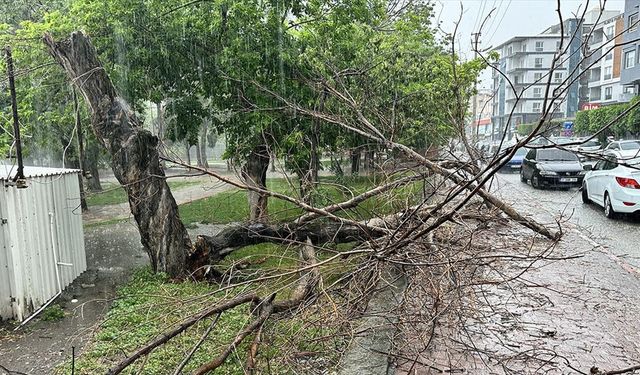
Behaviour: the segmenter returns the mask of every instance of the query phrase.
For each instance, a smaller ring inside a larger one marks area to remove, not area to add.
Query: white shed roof
[[[26,178],[34,177],[51,176],[67,174],[72,173],[79,173],[80,171],[76,169],[50,168],[48,167],[24,166],[24,174]],[[0,162],[0,181],[10,179],[14,177],[17,171],[17,165],[11,165],[5,164]]]

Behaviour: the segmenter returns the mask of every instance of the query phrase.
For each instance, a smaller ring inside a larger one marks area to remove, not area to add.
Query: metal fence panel
[[[28,189],[18,189],[0,178],[0,217],[8,219],[6,223],[0,226],[0,318],[4,319],[13,318],[20,321],[50,300],[82,273],[86,270],[86,262],[78,180],[78,174],[67,171],[53,170],[48,175],[46,169],[39,168],[36,175],[28,176]]]

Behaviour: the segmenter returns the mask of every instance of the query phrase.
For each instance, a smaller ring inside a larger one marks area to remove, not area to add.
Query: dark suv
[[[534,188],[553,187],[564,188],[577,187],[581,186],[585,172],[577,156],[573,152],[555,148],[547,149],[531,149],[524,158],[520,174],[521,181],[526,183],[529,179]]]

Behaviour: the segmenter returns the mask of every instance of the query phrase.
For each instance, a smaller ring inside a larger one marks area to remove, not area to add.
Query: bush
[[[632,105],[638,102],[639,98],[635,97],[630,103],[611,105],[591,110],[577,112],[573,130],[578,134],[584,135],[596,133],[609,123],[613,122],[608,130],[604,131],[599,138],[602,140],[611,134],[616,138],[626,137],[640,132],[640,108],[636,108],[629,112],[627,116],[621,118],[616,121],[615,119]]]

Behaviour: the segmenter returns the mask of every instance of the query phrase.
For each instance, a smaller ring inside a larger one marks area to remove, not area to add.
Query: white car
[[[608,144],[604,151],[606,152],[610,151],[624,154],[624,156],[628,157],[632,155],[636,155],[640,157],[640,140],[621,140],[619,141],[614,141]]]
[[[637,157],[633,158],[621,157],[620,153],[606,152],[602,160],[599,160],[591,171],[588,165],[584,167],[588,170],[584,178],[582,188],[582,199],[584,203],[589,203],[593,202],[603,207],[606,217],[610,218],[614,218],[620,213],[640,213],[640,158]]]

